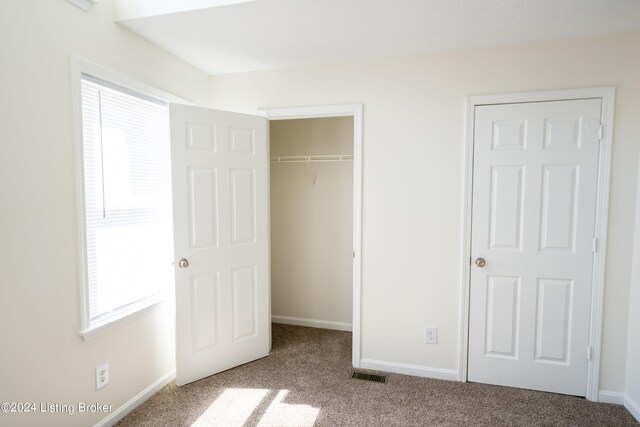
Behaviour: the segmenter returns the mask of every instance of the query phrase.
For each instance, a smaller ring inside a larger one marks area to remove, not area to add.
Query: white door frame
[[[469,333],[471,233],[473,176],[473,158],[475,115],[475,106],[502,104],[587,99],[602,99],[601,121],[603,129],[599,152],[596,211],[595,237],[599,246],[594,256],[591,309],[589,332],[589,344],[592,350],[588,366],[587,391],[586,398],[592,401],[598,401],[602,332],[606,252],[607,246],[607,232],[611,170],[613,122],[615,87],[597,87],[592,88],[475,96],[467,97],[466,106],[465,160],[463,185],[462,274],[460,312],[459,351],[459,381],[467,381]]]
[[[258,110],[262,115],[270,120],[278,120],[335,117],[352,116],[354,121],[353,154],[353,272],[352,345],[352,365],[356,368],[360,368],[361,340],[361,266],[362,228],[361,214],[362,210],[362,127],[363,123],[362,114],[363,108],[362,104],[345,104],[341,105],[335,105],[266,109]]]

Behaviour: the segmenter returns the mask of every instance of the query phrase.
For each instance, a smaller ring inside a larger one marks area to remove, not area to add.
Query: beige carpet
[[[268,357],[179,388],[171,383],[121,421],[118,426],[188,426],[193,425],[230,426],[453,426],[467,425],[500,426],[638,426],[635,420],[622,406],[589,402],[581,398],[488,385],[434,380],[394,374],[388,374],[386,385],[350,379],[351,365],[351,333],[273,324],[273,353]]]

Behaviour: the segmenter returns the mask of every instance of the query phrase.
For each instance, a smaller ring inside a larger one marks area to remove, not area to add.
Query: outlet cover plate
[[[105,386],[109,383],[109,366],[108,364],[104,364],[96,368],[96,390],[98,390]]]
[[[437,327],[425,327],[425,344],[437,344],[438,340]]]

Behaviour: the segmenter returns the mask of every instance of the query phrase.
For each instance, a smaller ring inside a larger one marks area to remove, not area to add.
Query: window
[[[169,126],[167,104],[154,98],[87,75],[82,73],[80,86],[82,134],[82,183],[80,187],[84,192],[81,211],[83,215],[83,290],[84,296],[83,333],[94,330],[159,301],[174,283],[172,215]]]

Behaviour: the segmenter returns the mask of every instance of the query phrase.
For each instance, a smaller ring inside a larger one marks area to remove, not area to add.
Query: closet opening
[[[359,299],[359,271],[354,275],[356,249],[354,227],[360,227],[353,210],[359,209],[359,203],[355,203],[354,179],[359,172],[354,173],[355,118],[352,114],[335,117],[288,118],[270,121],[270,215],[271,269],[271,310],[274,340],[295,332],[295,328],[280,325],[293,325],[350,332],[354,330],[354,319],[359,319],[359,300],[354,305],[354,296]],[[355,367],[359,349],[356,339],[352,339],[352,360]]]

